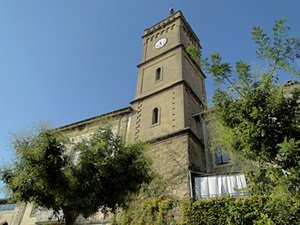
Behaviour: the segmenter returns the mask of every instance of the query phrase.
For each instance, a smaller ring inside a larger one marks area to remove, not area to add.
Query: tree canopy
[[[58,130],[40,130],[37,135],[33,135],[21,136],[17,135],[13,136],[13,145],[15,152],[15,160],[11,165],[1,169],[1,177],[6,186],[11,190],[13,199],[25,202],[30,202],[35,203],[39,206],[59,212],[60,210],[63,212],[65,221],[67,225],[73,224],[78,216],[80,215],[86,218],[96,213],[100,210],[104,213],[125,207],[131,193],[136,193],[143,183],[149,183],[151,179],[149,161],[142,155],[146,144],[138,143],[131,145],[125,145],[124,141],[119,136],[115,136],[110,129],[100,129],[89,138],[76,144],[73,143]],[[73,155],[74,150],[80,153],[77,159]]]
[[[300,89],[286,90],[283,85],[279,83],[279,78],[283,76],[300,78],[299,62],[300,56],[300,39],[294,35],[290,35],[290,28],[285,25],[286,19],[275,21],[272,36],[268,35],[261,27],[255,26],[252,31],[253,39],[259,46],[256,52],[259,65],[264,65],[262,69],[258,69],[241,60],[236,62],[234,66],[229,63],[223,61],[219,53],[212,54],[209,58],[201,59],[201,55],[200,51],[190,46],[187,50],[191,55],[200,65],[202,69],[212,77],[216,86],[213,97],[214,111],[217,127],[220,131],[216,137],[218,142],[244,159],[255,161],[264,169],[268,168],[273,170],[280,176],[286,178],[290,188],[296,190],[300,184],[300,109],[299,105]]]

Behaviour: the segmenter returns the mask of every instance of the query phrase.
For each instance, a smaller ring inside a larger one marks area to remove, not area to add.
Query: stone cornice
[[[141,63],[137,65],[137,68],[141,67],[141,66],[154,60],[162,56],[167,54],[172,51],[178,48],[179,48],[183,49],[185,53],[188,57],[188,58],[193,65],[198,69],[203,77],[206,78],[206,76],[203,72],[200,67],[196,62],[196,61],[191,58],[191,57],[187,52],[183,44],[179,44],[174,47],[156,56],[149,59],[144,62]]]
[[[113,117],[124,114],[128,114],[133,111],[132,107],[128,107],[124,108],[110,112],[100,115],[83,120],[73,123],[63,126],[57,128],[57,129],[66,130],[72,129],[72,128],[80,126],[86,124],[92,123],[96,120],[108,117]]]
[[[171,15],[165,19],[150,27],[144,30],[144,35],[141,37],[144,38],[145,36],[149,36],[147,35],[152,34],[163,27],[164,27],[176,20],[176,19],[181,18],[185,25],[187,27],[191,34],[194,39],[199,43],[200,41],[188,23],[180,10],[175,13]]]
[[[144,99],[152,97],[159,94],[172,88],[182,84],[186,87],[195,99],[199,104],[204,106],[203,102],[197,96],[193,90],[188,83],[184,80],[181,80],[177,82],[173,84],[172,84],[169,86],[159,90],[150,94],[136,99],[130,102],[131,106],[134,103]]]
[[[181,47],[182,48],[184,48],[183,44],[179,44],[175,46],[174,47],[169,49],[170,50],[165,51],[162,53],[156,56],[146,60],[146,61],[143,62],[137,65],[138,68],[143,65],[152,61],[164,55],[165,55],[174,50]]]
[[[131,106],[134,103],[147,98],[152,97],[161,93],[170,89],[179,85],[184,85],[189,91],[195,99],[199,104],[204,106],[203,102],[200,100],[192,89],[185,80],[181,80],[177,82],[176,82],[169,86],[152,93],[142,97],[136,99],[130,102]]]
[[[150,27],[145,29],[144,32],[144,36],[143,34],[142,38],[151,34],[152,34],[163,27],[167,26],[168,25],[174,21],[182,15],[181,11],[177,11],[177,12],[171,15],[170,15],[165,19],[164,19],[161,21]]]
[[[136,102],[150,97],[157,95],[163,92],[179,85],[183,84],[185,82],[184,80],[180,80],[180,81],[174,83],[169,86],[164,88],[152,93],[142,97],[136,99],[130,102],[131,105]]]
[[[160,136],[156,138],[154,138],[148,141],[151,144],[163,141],[167,139],[182,135],[188,134],[195,142],[204,146],[204,144],[202,142],[195,134],[190,128],[187,127],[185,128],[175,132],[169,133],[170,134]]]

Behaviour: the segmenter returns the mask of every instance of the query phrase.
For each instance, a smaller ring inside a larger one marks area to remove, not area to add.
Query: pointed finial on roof
[[[174,10],[172,4],[169,10],[171,16],[172,15],[174,14]]]

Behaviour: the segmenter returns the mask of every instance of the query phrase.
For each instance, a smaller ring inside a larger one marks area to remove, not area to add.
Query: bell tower
[[[197,168],[200,170],[205,170],[205,160],[203,146],[203,141],[200,133],[197,128],[198,122],[194,115],[204,110],[206,101],[205,76],[199,67],[186,51],[186,49],[190,44],[200,49],[201,47],[199,40],[185,19],[180,10],[165,19],[144,31],[144,35],[142,36],[143,44],[142,62],[137,66],[139,70],[138,74],[135,99],[131,102],[133,110],[129,127],[128,141],[133,142],[139,140],[146,141],[151,143],[149,153],[153,159],[155,168],[163,177],[172,181],[172,191],[176,196],[183,197],[190,195],[189,181],[186,175],[189,168]]]

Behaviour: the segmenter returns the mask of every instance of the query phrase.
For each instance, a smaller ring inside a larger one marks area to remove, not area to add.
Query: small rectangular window
[[[216,165],[225,164],[230,162],[230,159],[229,152],[223,149],[225,148],[221,147],[217,147],[214,152],[215,154],[215,163]]]
[[[15,209],[16,204],[1,204],[0,207],[0,211],[11,211]]]

